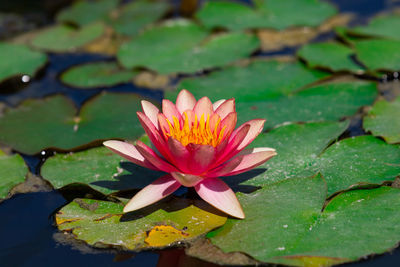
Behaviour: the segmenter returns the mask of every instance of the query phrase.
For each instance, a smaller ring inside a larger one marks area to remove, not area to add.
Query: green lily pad
[[[232,62],[246,57],[252,53],[259,45],[259,41],[257,37],[253,35],[242,33],[227,33],[219,34],[210,38],[206,38],[209,33],[199,26],[191,22],[184,20],[177,20],[173,21],[168,21],[161,25],[148,29],[131,41],[122,45],[118,53],[118,59],[125,68],[144,67],[156,71],[161,74],[178,73],[191,73],[205,69],[223,66]]]
[[[400,34],[398,30],[400,27],[400,15],[387,15],[385,16],[379,16],[372,19],[367,26],[361,26],[350,29],[347,31],[352,34],[365,36],[369,36],[385,38],[394,39],[400,40]]]
[[[320,67],[321,68],[328,69],[332,71],[349,71],[359,73],[363,73],[363,68],[357,64],[352,60],[351,56],[355,54],[351,48],[345,46],[338,43],[330,42],[325,43],[319,43],[309,44],[304,46],[298,50],[297,55],[301,58],[306,61],[308,66],[312,68]]]
[[[354,43],[357,57],[369,70],[374,70],[400,71],[400,41],[394,40],[374,40],[368,40],[358,41]]]
[[[56,16],[56,20],[60,22],[74,23],[74,24],[82,26],[96,21],[105,19],[112,10],[118,6],[119,0],[106,0],[88,1],[82,0],[76,2],[69,7],[64,9]]]
[[[368,115],[364,117],[363,126],[366,131],[371,131],[373,135],[378,136],[382,136],[386,142],[391,143],[400,143],[400,122],[398,118],[400,117],[400,97],[399,97],[392,102],[388,102],[384,100],[377,101],[372,108],[368,113]]]
[[[237,102],[258,100],[265,99],[282,95],[288,95],[299,89],[320,79],[327,77],[328,74],[317,70],[311,70],[307,68],[302,64],[298,62],[281,62],[273,60],[267,61],[256,60],[245,67],[235,66],[228,67],[222,70],[213,72],[206,76],[183,79],[177,87],[178,91],[166,91],[166,98],[174,100],[181,89],[186,89],[192,92],[197,99],[205,95],[210,97],[214,101],[235,97]]]
[[[31,43],[33,47],[43,50],[53,52],[66,52],[73,51],[89,43],[102,36],[105,31],[105,26],[101,23],[95,23],[84,26],[79,29],[66,25],[56,25],[47,29],[36,36],[33,39]]]
[[[271,28],[279,30],[294,26],[317,26],[336,13],[336,9],[330,4],[326,2],[313,0],[282,0],[278,1],[270,0],[256,0],[254,9],[249,6],[244,4],[225,1],[209,1],[205,3],[201,10],[195,15],[205,26],[210,28],[217,27],[222,27],[231,30],[237,31],[252,28]]]
[[[326,122],[299,124],[291,124],[278,127],[267,133],[260,134],[251,144],[252,147],[271,147],[277,150],[278,155],[262,165],[258,168],[266,169],[266,171],[247,181],[243,184],[257,186],[266,186],[283,180],[292,178],[309,177],[317,173],[319,168],[318,161],[318,157],[327,146],[341,135],[347,128],[349,124],[346,120],[343,122]]]
[[[46,160],[41,169],[41,176],[52,184],[54,188],[59,189],[65,186],[75,183],[87,184],[94,189],[104,194],[109,194],[123,190],[143,188],[155,180],[163,175],[163,173],[141,167],[126,161],[118,155],[112,152],[108,149],[104,147],[99,147],[80,152],[65,154],[58,154]]]
[[[139,0],[124,5],[114,13],[111,16],[108,22],[114,29],[117,33],[130,36],[138,34],[140,31],[148,25],[155,22],[163,16],[169,8],[168,3],[160,1],[157,2],[153,1],[143,0]]]
[[[26,154],[35,154],[46,148],[52,148],[63,151],[70,151],[91,144],[98,144],[102,140],[115,138],[135,140],[144,133],[135,113],[141,109],[140,101],[141,97],[135,94],[123,93],[102,93],[85,103],[80,110],[78,116],[75,106],[65,97],[58,95],[39,100],[26,100],[19,107],[6,109],[4,114],[0,119],[0,142],[8,145],[16,150]]]
[[[144,249],[166,247],[181,241],[192,239],[222,225],[226,222],[226,217],[222,215],[202,201],[197,200],[193,201],[185,199],[174,199],[171,201],[159,203],[132,213],[123,214],[123,205],[111,202],[83,199],[77,199],[60,210],[56,215],[56,222],[59,229],[73,233],[75,238],[82,240],[93,246],[102,247],[115,247],[136,251]]]
[[[400,207],[400,190],[388,187],[366,190],[356,190],[343,193],[331,200],[323,210],[326,194],[326,186],[320,175],[314,178],[291,179],[266,187],[250,195],[240,195],[239,199],[248,217],[244,220],[237,220],[229,219],[223,227],[209,234],[211,241],[225,252],[240,251],[244,252],[258,260],[265,262],[301,266],[327,266],[357,260],[368,255],[383,253],[390,250],[397,245],[400,239],[400,217],[398,211]]]
[[[7,197],[9,191],[15,186],[20,183],[24,182],[26,174],[28,173],[28,168],[25,164],[24,160],[20,155],[16,154],[10,156],[6,155],[3,151],[0,150],[0,199]]]
[[[39,69],[44,66],[47,60],[47,55],[40,52],[30,50],[29,48],[23,45],[13,44],[2,42],[0,42],[0,58],[3,60],[0,60],[0,82],[12,77],[19,75],[26,75],[33,76],[37,71]]]
[[[97,62],[95,63],[90,63],[73,67],[69,69],[61,75],[61,80],[65,83],[70,86],[81,88],[110,87],[122,83],[127,83],[133,80],[133,79],[137,74],[137,72],[126,70],[121,69],[116,63],[112,62]]]
[[[400,146],[386,144],[385,142],[372,136],[358,136],[360,137],[348,138],[334,144],[325,151],[322,155],[319,163],[321,172],[326,180],[328,187],[328,196],[341,190],[344,190],[356,185],[371,184],[380,184],[386,181],[393,181],[400,173]]]
[[[338,120],[344,117],[351,116],[357,112],[357,110],[363,106],[372,104],[377,95],[376,84],[365,82],[334,82],[315,86],[301,91],[296,94],[288,96],[283,96],[261,101],[243,102],[238,99],[236,105],[236,109],[238,113],[238,123],[242,123],[248,120],[256,118],[262,118],[267,119],[265,127],[270,128],[283,123],[290,122],[332,121]]]

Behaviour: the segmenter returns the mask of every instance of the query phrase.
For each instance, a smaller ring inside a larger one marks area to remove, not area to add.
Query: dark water
[[[116,251],[93,250],[85,246],[66,244],[63,235],[59,233],[54,226],[52,214],[59,208],[67,203],[66,199],[56,191],[42,193],[33,193],[16,195],[0,204],[0,238],[0,266],[161,266],[177,266],[173,259],[183,258],[182,250],[173,250],[162,252],[125,253]],[[70,66],[87,62],[114,60],[111,56],[79,54],[52,54],[48,64],[43,72],[27,84],[17,80],[12,80],[2,85],[0,89],[9,88],[20,88],[1,95],[0,100],[11,105],[15,105],[27,98],[40,98],[50,94],[61,93],[71,98],[78,107],[85,101],[103,89],[79,90],[63,85],[57,78],[59,74]],[[66,0],[47,0],[43,1],[21,0],[6,1],[0,0],[0,13],[13,13],[15,18],[23,19],[19,22],[15,23],[8,36],[39,27],[52,22],[52,14],[70,1]],[[351,12],[357,14],[356,24],[365,24],[370,17],[380,12],[400,6],[400,1],[366,0],[333,0],[341,12]],[[377,266],[400,266],[400,249],[396,249],[391,253],[362,260],[358,263],[346,264],[346,266],[358,266],[362,267]],[[163,95],[161,91],[143,89],[130,84],[113,87],[105,90],[114,91],[134,92],[160,101]],[[33,174],[37,174],[46,155],[42,156],[23,156]],[[186,259],[190,264],[178,266],[190,266],[194,263],[198,266],[216,266],[199,261]],[[280,51],[274,54],[295,54],[296,47]],[[4,25],[0,25],[0,39],[4,38]],[[359,127],[355,126],[353,135],[356,135]],[[174,5],[179,5],[179,1],[173,0]]]

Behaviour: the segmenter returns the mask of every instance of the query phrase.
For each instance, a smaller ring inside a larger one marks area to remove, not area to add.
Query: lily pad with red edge
[[[117,56],[120,63],[126,68],[146,68],[157,72],[161,74],[182,73],[191,73],[224,66],[240,59],[246,58],[259,47],[259,41],[256,36],[246,33],[222,33],[212,36],[207,30],[189,20],[167,20],[163,24],[149,28],[130,41],[121,46]]]
[[[193,239],[223,225],[226,221],[226,217],[204,202],[199,200],[177,199],[171,199],[134,212],[123,214],[123,204],[110,202],[86,199],[76,199],[64,207],[56,214],[55,218],[58,229],[62,231],[72,232],[75,238],[95,247],[112,247],[121,249],[138,251],[153,248],[163,248]]]
[[[136,94],[128,93],[103,93],[94,97],[85,103],[78,112],[73,103],[67,98],[60,95],[51,96],[40,100],[27,100],[15,108],[9,108],[5,110],[4,114],[0,119],[0,142],[8,145],[18,151],[27,154],[35,154],[44,149],[50,148],[61,151],[70,151],[86,147],[90,145],[97,145],[101,144],[102,140],[115,139],[137,140],[144,132],[135,113],[141,110],[140,101],[144,98]]]
[[[391,102],[385,100],[381,100],[377,101],[364,118],[363,122],[363,126],[366,131],[370,131],[374,136],[380,136],[384,138],[386,142],[391,143],[400,143],[400,119],[399,121],[400,113],[400,97]]]
[[[15,186],[20,183],[24,182],[26,174],[28,173],[28,168],[25,163],[22,157],[18,154],[11,155],[7,155],[2,151],[0,149],[0,200],[7,197],[10,190]]]

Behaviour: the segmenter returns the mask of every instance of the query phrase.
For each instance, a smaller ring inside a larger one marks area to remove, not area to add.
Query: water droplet
[[[285,250],[285,247],[278,247],[277,250],[281,251]]]
[[[46,154],[46,152],[45,151],[41,151],[40,155],[41,154],[43,156],[47,155]]]
[[[22,81],[22,82],[26,83],[29,82],[31,78],[29,78],[31,77],[27,75],[23,75],[21,79]]]
[[[282,228],[288,228],[288,225],[286,224],[282,226],[284,227]]]

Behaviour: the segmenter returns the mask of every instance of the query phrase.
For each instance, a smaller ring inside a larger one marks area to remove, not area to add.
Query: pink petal
[[[154,166],[148,160],[141,155],[134,145],[125,142],[114,140],[110,140],[105,142],[102,144],[112,151],[130,161],[136,164],[150,169],[157,170],[159,169]]]
[[[167,137],[164,135],[164,131],[166,133],[170,133],[170,128],[168,122],[167,124],[167,119],[164,114],[160,113],[158,115],[158,122],[160,126],[160,128],[159,128],[163,134],[164,139],[167,140]]]
[[[189,166],[188,161],[190,158],[190,154],[186,147],[182,145],[179,141],[174,138],[170,137],[168,140],[168,146],[171,154],[174,160],[174,165],[177,166],[180,171],[184,172],[188,172],[189,171],[188,164]]]
[[[144,114],[147,116],[154,125],[157,130],[158,128],[158,117],[159,109],[154,105],[150,102],[145,100],[142,100],[141,103]]]
[[[229,161],[223,164],[212,171],[208,172],[206,176],[208,177],[212,177],[229,176],[239,174],[250,170],[264,163],[271,158],[277,154],[275,150],[276,149],[260,147],[262,148],[257,148],[244,150],[236,156]]]
[[[203,180],[203,177],[201,177],[196,175],[188,174],[177,172],[172,172],[171,174],[178,182],[184,186],[188,187],[192,187],[196,185]]]
[[[169,121],[173,124],[173,117],[176,117],[180,122],[182,119],[182,118],[181,114],[176,107],[172,102],[166,99],[163,99],[162,104],[162,109],[163,113]]]
[[[236,125],[237,121],[237,113],[235,112],[231,112],[222,120],[221,125],[221,129],[223,129],[225,127],[223,138],[229,137],[232,133]]]
[[[163,176],[147,186],[137,193],[127,204],[124,208],[122,212],[128,212],[140,209],[156,202],[162,199],[171,194],[175,191],[180,187],[180,183],[175,180],[171,175],[167,174],[167,175]]]
[[[246,125],[250,125],[250,128],[247,135],[242,142],[237,148],[239,151],[243,149],[255,139],[262,131],[264,126],[265,120],[263,119],[253,119],[255,120],[251,120],[245,123],[235,130],[232,134],[232,138],[234,138],[235,134],[243,127]]]
[[[218,121],[219,119],[220,121],[220,116],[218,114],[214,113],[215,114],[211,115],[209,123],[211,132],[214,132],[216,124]],[[220,129],[220,125],[218,125],[218,127],[217,131],[221,130]]]
[[[222,103],[226,101],[225,99],[220,99],[222,100],[219,100],[213,103],[213,110],[215,111]]]
[[[234,112],[235,112],[235,101],[232,97],[232,99],[227,100],[222,103],[215,111],[215,113],[219,115],[222,118],[220,119],[224,119],[229,113]]]
[[[244,213],[239,202],[236,197],[235,193],[228,187],[228,185],[221,180],[217,178],[210,178],[204,180],[195,186],[195,189],[201,198],[216,208],[232,216],[237,218],[244,219],[245,217]]]
[[[195,144],[191,143],[186,146],[188,150],[190,153],[190,157],[188,160],[189,164],[190,164],[189,168],[190,168],[189,172],[192,174],[201,174],[209,169],[212,164],[215,160],[215,149],[213,146],[207,145]]]
[[[176,106],[178,110],[181,114],[185,111],[188,110],[193,110],[194,107],[196,103],[196,100],[194,96],[188,91],[184,89],[179,92],[176,102]]]
[[[214,113],[213,110],[213,106],[209,98],[207,97],[203,97],[198,101],[194,107],[193,111],[194,111],[198,118],[199,120],[204,113],[204,116],[206,120],[209,114],[210,116]]]
[[[141,141],[137,141],[136,147],[137,149],[143,156],[146,159],[153,165],[160,170],[166,172],[170,172],[177,171],[177,169],[161,158],[149,147],[142,142]]]

